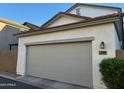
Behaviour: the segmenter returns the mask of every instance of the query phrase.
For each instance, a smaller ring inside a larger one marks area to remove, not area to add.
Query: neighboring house
[[[29,27],[31,31],[32,30],[35,30],[41,27],[38,26],[28,22],[24,22],[23,25]]]
[[[12,35],[18,33],[22,30],[24,31],[25,30],[29,30],[29,27],[22,25],[16,23],[6,19],[2,18],[0,18],[0,51],[4,51],[13,50],[17,49],[18,42],[18,38],[17,38],[14,36]]]
[[[86,4],[76,4],[73,6],[65,12],[61,12],[56,15],[43,25],[42,25],[40,29],[35,30],[31,30],[27,32],[22,32],[15,35],[19,38],[19,45],[17,67],[17,74],[22,75],[28,75],[45,78],[66,82],[79,85],[86,86],[92,88],[105,88],[105,87],[101,79],[101,75],[99,71],[99,64],[103,58],[116,57],[116,50],[122,48],[123,40],[123,18],[124,14],[122,13],[121,8],[115,7],[102,6]]]

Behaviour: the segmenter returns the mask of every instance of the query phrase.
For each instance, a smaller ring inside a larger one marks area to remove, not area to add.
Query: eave
[[[23,37],[35,35],[43,34],[56,32],[60,31],[58,32],[63,31],[65,31],[66,30],[79,28],[84,27],[96,25],[104,24],[109,23],[113,23],[119,20],[120,18],[120,17],[124,16],[124,14],[111,14],[113,15],[108,15],[94,18],[94,19],[85,20],[80,22],[73,23],[59,26],[48,28],[44,28],[46,29],[42,28],[35,30],[31,30],[27,32],[17,33],[16,36],[19,37]]]

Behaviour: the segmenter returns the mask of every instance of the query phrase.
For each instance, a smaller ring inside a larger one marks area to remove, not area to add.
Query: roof
[[[118,21],[115,19],[120,18],[124,16],[124,13],[120,13],[116,14],[115,13],[113,14],[107,15],[93,18],[88,20],[84,20],[79,22],[73,23],[68,24],[54,27],[46,28],[42,28],[35,30],[31,30],[27,32],[23,32],[15,34],[17,37],[22,37],[26,36],[35,35],[49,33],[59,31],[63,31],[68,29],[72,29],[76,28],[89,26],[93,25],[97,25],[107,23]]]
[[[49,20],[44,24],[40,27],[46,27],[53,22],[60,17],[64,15],[67,16],[79,18],[87,20],[87,19],[91,19],[91,17],[82,16],[74,14],[72,14],[64,12],[60,12],[58,13]]]
[[[28,22],[24,22],[23,25],[29,27],[31,29],[29,30],[34,30],[40,28],[39,26],[33,24]]]
[[[113,9],[111,8],[115,9],[118,9],[119,11],[120,12],[121,12],[121,8],[119,7],[106,6],[98,5],[90,4],[78,3],[76,4],[75,4],[66,11],[67,12],[71,11],[71,10],[80,5],[93,6],[100,7],[109,8]]]
[[[22,25],[12,21],[2,18],[0,18],[0,22],[7,24],[16,28],[21,28],[25,30],[29,30],[29,27]]]

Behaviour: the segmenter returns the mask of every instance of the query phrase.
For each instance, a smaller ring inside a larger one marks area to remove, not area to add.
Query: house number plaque
[[[99,51],[99,55],[107,55],[107,51]]]

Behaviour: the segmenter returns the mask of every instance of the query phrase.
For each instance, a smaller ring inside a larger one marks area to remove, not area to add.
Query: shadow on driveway
[[[3,77],[0,76],[0,89],[38,89],[40,88],[27,84],[17,81]]]

